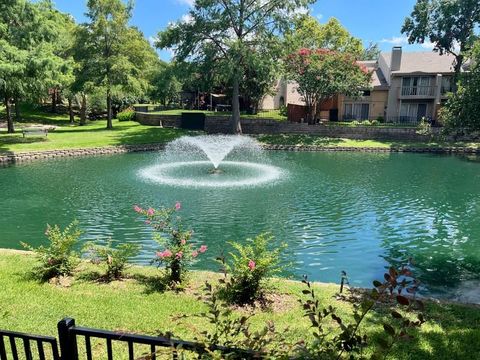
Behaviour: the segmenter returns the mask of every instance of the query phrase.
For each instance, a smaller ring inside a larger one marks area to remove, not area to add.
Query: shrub
[[[90,242],[85,245],[85,250],[87,251],[87,255],[91,258],[94,263],[103,263],[106,267],[106,272],[104,275],[105,279],[109,281],[119,279],[123,277],[125,268],[127,268],[129,260],[138,255],[140,248],[140,246],[136,244],[128,243],[121,244],[116,247],[113,247],[113,241],[111,240],[105,245],[101,245]]]
[[[120,121],[134,121],[135,119],[135,111],[130,109],[127,109],[123,111],[118,113],[117,115],[117,119]]]
[[[39,264],[35,270],[36,275],[43,280],[48,280],[55,277],[71,275],[78,263],[78,253],[74,250],[82,233],[78,226],[78,222],[74,221],[62,231],[57,225],[52,227],[48,224],[45,234],[49,241],[49,246],[42,246],[35,248],[25,243],[21,244],[27,249],[34,252]]]
[[[161,245],[162,249],[156,253],[156,255],[152,262],[158,264],[158,266],[165,266],[166,274],[166,279],[169,286],[177,288],[184,282],[187,271],[187,266],[191,264],[199,255],[207,252],[207,246],[203,245],[196,249],[190,242],[193,232],[190,230],[184,230],[180,216],[174,215],[181,210],[181,205],[177,202],[174,207],[157,209],[150,208],[146,210],[135,205],[134,210],[146,218],[145,223],[151,227],[154,231],[154,240]]]
[[[422,326],[425,321],[422,313],[423,303],[414,298],[420,282],[413,278],[409,267],[398,269],[391,267],[384,276],[384,282],[374,281],[374,289],[361,291],[361,297],[355,296],[350,299],[353,303],[352,313],[344,316],[333,306],[323,307],[314,287],[305,277],[303,281],[306,287],[302,292],[305,297],[298,300],[304,312],[303,317],[295,321],[302,322],[305,318],[311,326],[313,337],[303,335],[299,340],[287,340],[286,334],[288,330],[278,331],[272,321],[267,322],[262,330],[251,331],[249,320],[252,315],[237,317],[218,298],[218,291],[207,282],[203,298],[209,311],[199,315],[202,319],[206,319],[212,326],[201,332],[201,337],[194,339],[204,344],[208,358],[308,359],[366,359],[364,350],[367,346],[372,352],[368,359],[386,359],[397,344],[413,339],[414,330]],[[384,332],[365,333],[362,326],[368,315],[378,307],[381,313],[390,313],[390,320],[381,324]],[[226,354],[214,350],[217,345],[238,349]]]
[[[376,120],[377,122],[383,124],[381,123],[385,123],[385,118],[382,116],[378,116]]]
[[[284,117],[287,117],[288,115],[288,107],[285,105],[281,105],[279,109],[279,114]]]
[[[416,133],[420,135],[431,135],[432,133],[431,127],[431,123],[424,117],[423,116],[420,122],[417,127]]]
[[[252,239],[247,239],[247,244],[243,245],[236,243],[230,243],[236,252],[230,253],[231,261],[227,262],[223,256],[218,259],[222,264],[225,275],[225,279],[222,280],[223,285],[222,295],[228,303],[241,305],[250,304],[264,296],[265,287],[267,278],[272,276],[281,271],[281,267],[279,264],[281,252],[286,246],[282,245],[273,250],[270,249],[268,245],[272,242],[273,238],[270,234],[262,234]]]

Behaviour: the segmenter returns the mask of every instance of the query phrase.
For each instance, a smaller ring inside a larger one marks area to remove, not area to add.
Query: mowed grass
[[[262,110],[255,114],[254,115],[241,112],[241,118],[252,119],[265,119],[281,121],[286,121],[287,117],[280,114],[280,110],[268,110],[262,111]],[[167,110],[152,112],[153,114],[170,115],[175,115],[179,116],[183,113],[203,113],[207,116],[231,116],[231,112],[220,112],[200,110],[191,110],[175,109]]]
[[[203,283],[207,280],[215,282],[219,274],[203,272],[191,273],[190,286],[185,292],[177,293],[169,291],[163,292],[154,291],[150,285],[159,273],[155,268],[135,267],[128,270],[128,279],[107,284],[89,280],[98,268],[84,263],[69,287],[37,282],[28,275],[35,263],[31,254],[0,249],[0,329],[4,329],[48,335],[56,335],[56,323],[66,316],[75,318],[77,325],[105,329],[154,335],[171,330],[175,336],[191,341],[202,331],[211,327],[200,314],[208,308],[194,295],[201,291]],[[480,307],[429,303],[426,312],[427,322],[412,342],[401,344],[394,349],[390,359],[477,359],[480,352]],[[297,282],[275,279],[273,283],[275,293],[280,294],[273,309],[255,310],[251,322],[253,328],[260,329],[266,321],[273,321],[279,331],[284,333],[291,340],[311,339],[309,324],[303,315],[297,300],[305,286]],[[351,304],[333,299],[338,285],[315,284],[321,303],[325,306],[331,304],[338,308],[339,315],[348,319],[351,309]],[[383,333],[382,322],[389,319],[384,309],[371,313],[361,331],[374,338]],[[97,344],[94,351],[99,355],[104,354],[104,344]],[[246,310],[233,310],[233,316],[245,315]],[[179,315],[190,316],[178,321]]]
[[[474,142],[455,142],[433,141],[425,142],[403,141],[379,140],[358,140],[342,138],[330,138],[311,135],[283,134],[275,134],[273,135],[260,135],[256,138],[262,143],[276,145],[299,146],[339,147],[356,147],[378,149],[391,149],[414,148],[422,149],[429,148],[437,149],[440,148],[453,148],[464,147],[474,149],[480,148],[480,143]]]

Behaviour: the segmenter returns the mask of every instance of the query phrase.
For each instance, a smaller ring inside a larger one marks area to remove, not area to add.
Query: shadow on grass
[[[135,274],[131,277],[137,281],[145,287],[145,293],[147,294],[158,293],[162,293],[169,289],[168,281],[165,275],[154,276],[150,276],[142,274]]]
[[[394,346],[389,358],[401,360],[448,360],[452,359],[473,360],[479,359],[480,349],[480,306],[470,305],[461,306],[456,304],[438,303],[427,303],[424,313],[427,321],[420,329],[412,330],[413,338],[408,341],[399,341]],[[376,344],[378,339],[387,337],[382,326],[384,322],[393,323],[386,309],[381,308],[372,312],[370,317],[366,320],[365,325],[375,327],[375,331],[369,333],[370,343]]]

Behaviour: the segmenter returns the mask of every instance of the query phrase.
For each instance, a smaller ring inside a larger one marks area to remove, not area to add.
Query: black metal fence
[[[58,322],[58,341],[53,337],[33,335],[22,333],[0,330],[0,360],[32,360],[36,359],[43,360],[51,359],[55,360],[106,359],[110,360],[119,359],[139,360],[144,359],[154,360],[168,358],[176,359],[180,358],[181,354],[190,353],[201,355],[211,351],[217,351],[231,359],[251,359],[260,358],[259,354],[251,350],[232,348],[214,345],[207,347],[204,344],[166,337],[158,336],[150,336],[101,330],[75,326],[75,319],[67,318]]]

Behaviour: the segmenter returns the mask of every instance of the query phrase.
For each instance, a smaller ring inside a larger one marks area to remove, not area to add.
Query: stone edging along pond
[[[134,152],[141,152],[158,151],[164,149],[165,144],[144,144],[142,145],[128,145],[75,149],[50,150],[15,153],[7,153],[0,156],[0,165],[28,162],[38,160],[60,158],[118,154]],[[281,145],[263,144],[263,149],[271,151],[288,151],[325,152],[368,152],[373,153],[377,152],[386,153],[398,152],[419,153],[458,154],[480,154],[480,148],[456,147],[431,148],[411,147],[376,148],[372,147],[361,147],[309,146]]]

